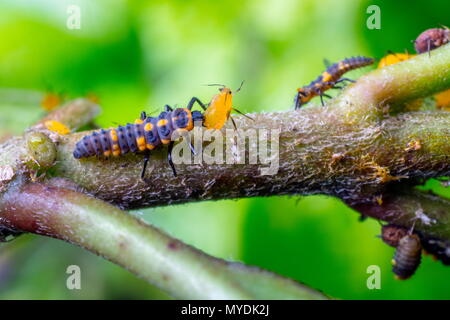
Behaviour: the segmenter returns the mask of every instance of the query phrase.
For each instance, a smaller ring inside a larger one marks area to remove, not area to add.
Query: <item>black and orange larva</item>
[[[175,132],[182,134],[182,131],[190,131],[194,128],[194,124],[203,124],[204,116],[200,111],[191,111],[195,102],[199,103],[205,111],[205,107],[195,96],[188,104],[186,108],[179,108],[173,109],[166,104],[165,110],[156,117],[147,117],[145,112],[141,112],[141,117],[132,124],[128,123],[127,125],[105,130],[104,129],[86,136],[77,142],[73,155],[77,159],[85,158],[93,156],[119,156],[131,152],[131,153],[144,152],[144,163],[140,178],[144,178],[146,167],[150,157],[150,151],[162,145],[168,145],[168,161],[175,177],[176,171],[172,159],[172,150],[174,142],[171,138]],[[191,151],[195,153],[194,147],[190,144]]]
[[[308,85],[297,89],[297,93],[294,101],[295,103],[295,109],[299,109],[304,104],[308,102],[313,98],[320,95],[322,106],[324,106],[323,97],[332,98],[323,92],[329,89],[341,89],[343,88],[335,85],[337,84],[346,81],[354,82],[355,81],[347,78],[341,78],[344,73],[362,67],[370,65],[374,63],[374,59],[360,56],[345,59],[328,67],[319,77]]]

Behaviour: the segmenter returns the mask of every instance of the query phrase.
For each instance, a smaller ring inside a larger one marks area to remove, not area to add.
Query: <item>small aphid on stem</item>
[[[449,42],[450,40],[450,29],[444,26],[441,28],[434,28],[426,30],[419,35],[415,41],[415,49],[418,54],[429,52]]]
[[[408,234],[401,238],[399,242],[392,262],[393,266],[393,271],[397,279],[404,280],[410,278],[415,272],[421,263],[421,259],[422,247],[420,238],[415,234]]]

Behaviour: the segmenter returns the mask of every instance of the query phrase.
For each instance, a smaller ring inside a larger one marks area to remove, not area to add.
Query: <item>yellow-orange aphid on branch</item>
[[[428,29],[421,33],[414,42],[415,44],[415,48],[416,52],[420,54],[422,53],[429,52],[449,42],[450,42],[450,29],[444,25],[442,28],[436,28]]]
[[[62,104],[63,100],[63,96],[61,94],[49,92],[45,94],[40,103],[42,108],[43,109],[48,112],[53,110],[55,109]]]
[[[205,121],[203,125],[208,129],[213,129],[220,130],[225,124],[227,120],[231,118],[234,126],[236,129],[236,125],[231,115],[231,111],[233,110],[239,113],[252,120],[253,119],[244,114],[240,111],[233,107],[233,93],[230,88],[220,84],[213,84],[209,86],[220,86],[219,93],[215,95],[211,100],[204,114]],[[240,91],[244,82],[242,80],[241,86],[234,92],[236,93]],[[198,99],[199,103],[203,105]]]
[[[389,54],[382,58],[378,64],[378,68],[381,68],[401,62],[405,61],[415,56],[414,54],[410,54],[407,52],[403,53],[399,53],[389,52]]]
[[[49,130],[57,133],[61,135],[66,135],[70,133],[70,129],[68,128],[63,124],[59,122],[52,120],[47,120],[49,121],[45,121],[44,126]]]

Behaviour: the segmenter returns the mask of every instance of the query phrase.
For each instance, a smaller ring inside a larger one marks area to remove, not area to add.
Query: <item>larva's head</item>
[[[311,93],[311,89],[307,87],[303,87],[305,88],[299,88],[297,89],[297,93],[294,101],[295,105],[295,109],[300,109],[302,105],[308,102],[312,99],[313,95]]]

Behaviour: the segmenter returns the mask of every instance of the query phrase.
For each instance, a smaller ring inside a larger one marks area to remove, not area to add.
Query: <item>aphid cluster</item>
[[[207,106],[195,97],[191,99],[186,108],[178,108],[174,109],[167,105],[165,106],[165,110],[156,117],[147,117],[146,113],[142,111],[140,119],[135,120],[134,124],[127,123],[127,125],[109,129],[103,129],[90,135],[84,136],[81,140],[77,142],[73,155],[77,159],[85,158],[93,156],[116,157],[129,153],[135,153],[142,152],[144,155],[144,163],[140,178],[144,178],[145,172],[150,156],[150,151],[160,146],[164,145],[168,145],[168,162],[173,172],[174,176],[177,176],[176,170],[172,160],[172,151],[174,143],[173,138],[175,134],[179,137],[185,132],[193,131],[194,125],[200,124],[204,126],[208,129],[221,129],[229,118],[231,118],[235,127],[234,121],[230,116],[232,108],[232,90],[220,84],[219,94],[215,95]],[[206,113],[198,111],[191,111],[196,101]],[[192,153],[196,153],[192,144],[188,141]]]
[[[341,78],[345,73],[355,69],[370,65],[374,63],[374,59],[365,57],[350,57],[352,58],[345,59],[328,67],[319,77],[308,85],[297,89],[297,93],[294,101],[296,110],[301,108],[306,103],[316,96],[320,96],[322,107],[324,104],[323,97],[332,98],[328,95],[324,92],[329,89],[341,89],[343,88],[336,85],[345,81],[353,82],[355,81],[347,78]]]

